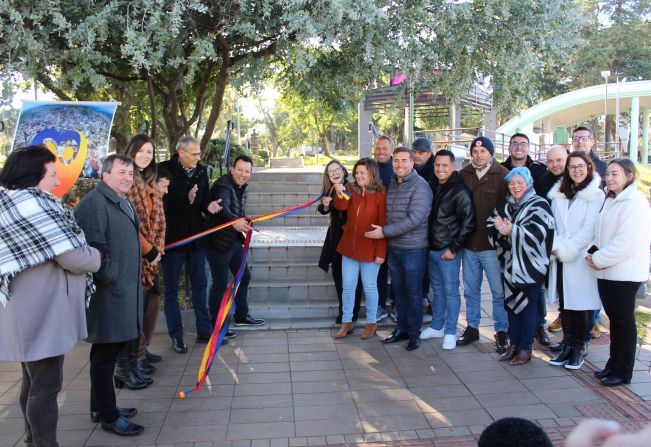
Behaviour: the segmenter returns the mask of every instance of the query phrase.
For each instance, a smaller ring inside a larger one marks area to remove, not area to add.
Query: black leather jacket
[[[445,184],[441,185],[436,177],[429,183],[433,193],[432,207],[429,219],[428,232],[429,250],[438,251],[449,248],[453,253],[457,253],[475,229],[475,216],[470,192],[462,182],[459,173],[455,171]]]
[[[221,199],[220,205],[223,209],[215,215],[209,214],[208,223],[209,228],[234,220],[241,217],[245,217],[245,209],[248,192],[247,190],[248,184],[244,185],[239,189],[233,181],[232,175],[229,173],[222,176],[214,182],[210,190],[210,201]],[[236,240],[244,242],[244,236],[230,226],[214,233],[210,237],[210,246],[219,250],[228,250]]]

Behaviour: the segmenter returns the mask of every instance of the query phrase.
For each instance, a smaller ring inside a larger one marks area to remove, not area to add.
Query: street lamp
[[[608,77],[610,76],[611,72],[608,70],[603,70],[605,71],[601,71],[601,76],[604,78],[605,82],[605,87],[604,110],[604,150],[605,148],[606,142],[608,138],[607,137],[607,100],[608,92],[607,94],[608,86]]]

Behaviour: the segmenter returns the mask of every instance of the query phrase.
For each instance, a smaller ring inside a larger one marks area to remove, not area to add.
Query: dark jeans
[[[220,251],[213,248],[208,248],[207,257],[210,268],[212,279],[212,283],[210,291],[209,304],[211,321],[214,325],[222,301],[223,295],[228,286],[229,280],[228,271],[235,275],[239,269],[242,259],[242,243],[237,241],[226,251]],[[248,288],[251,276],[248,263],[245,263],[242,278],[234,300],[235,307],[234,316],[235,320],[244,320],[249,313],[247,300],[248,294]]]
[[[19,400],[25,423],[25,441],[39,447],[58,447],[56,436],[58,413],[57,396],[62,387],[64,355],[61,355],[30,362],[22,362],[22,386]]]
[[[521,351],[531,351],[536,331],[538,327],[539,317],[539,302],[542,298],[542,287],[539,285],[528,288],[528,304],[519,314],[515,314],[512,310],[507,308],[509,326],[508,330],[511,345],[520,348]]]
[[[640,282],[617,281],[598,279],[598,288],[603,307],[610,320],[610,357],[605,367],[611,370],[613,376],[626,380],[632,378],[637,340],[637,333],[634,313],[635,309],[635,294],[639,286]]]
[[[389,248],[388,263],[392,281],[392,287],[394,291],[397,314],[397,329],[402,332],[408,333],[410,337],[419,337],[423,319],[423,308],[422,297],[423,277],[427,260],[427,248],[409,250]]]
[[[155,280],[155,285],[151,288],[144,291],[144,304],[143,327],[140,336],[140,341],[138,351],[138,360],[144,359],[149,344],[154,333],[157,318],[160,311],[160,291],[156,283],[157,277]]]
[[[113,381],[114,370],[118,354],[125,348],[127,342],[120,342],[116,343],[92,344],[90,355],[90,383],[91,387],[90,394],[91,399],[90,408],[91,412],[98,412],[101,422],[111,423],[119,417]]]
[[[204,248],[191,247],[178,247],[166,252],[162,259],[162,263],[164,278],[164,309],[167,322],[168,332],[171,338],[179,338],[183,336],[183,324],[178,299],[179,281],[182,268],[184,264],[190,280],[192,291],[192,300],[196,323],[197,334],[204,336],[212,334],[212,329],[208,312],[206,292],[207,284],[205,267],[206,255]]]
[[[342,319],[343,313],[343,290],[342,267],[342,257],[339,253],[335,253],[335,258],[331,264],[331,269],[337,295],[338,299],[338,317]],[[353,321],[357,320],[360,307],[363,289],[361,277],[358,280],[357,287],[355,293],[355,298],[353,312]]]
[[[391,305],[395,305],[395,297],[392,285],[388,285],[388,275],[389,271],[388,262],[385,260],[380,266],[377,282],[378,294],[378,307],[383,309],[387,309],[387,298],[391,298]]]

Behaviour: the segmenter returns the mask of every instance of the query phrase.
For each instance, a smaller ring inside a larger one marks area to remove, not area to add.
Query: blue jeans
[[[221,251],[208,247],[207,256],[212,278],[212,283],[209,298],[209,305],[211,320],[214,326],[222,301],[223,295],[228,287],[229,281],[229,270],[234,275],[236,274],[242,261],[242,243],[237,241],[226,251]],[[247,300],[248,296],[248,288],[251,276],[248,263],[245,263],[242,278],[234,300],[235,307],[234,316],[235,320],[244,320],[249,313]]]
[[[520,348],[521,351],[531,351],[536,331],[538,326],[539,316],[539,300],[542,299],[542,287],[538,285],[528,288],[528,304],[518,315],[509,310],[508,312],[509,330],[510,345]]]
[[[546,323],[546,316],[547,312],[546,305],[545,292],[543,291],[542,299],[539,300],[539,323],[538,323],[540,327],[544,327]]]
[[[445,329],[444,334],[456,334],[456,329],[459,315],[461,300],[459,291],[460,281],[460,271],[462,255],[462,251],[458,252],[454,260],[447,260],[441,259],[441,255],[448,249],[437,251],[429,251],[428,258],[428,270],[430,282],[434,293],[433,312],[433,317],[430,327],[436,330]]]
[[[182,268],[184,264],[190,281],[192,292],[191,297],[195,314],[197,335],[208,336],[213,333],[207,307],[206,289],[207,285],[205,266],[206,261],[205,249],[193,247],[179,247],[166,252],[162,259],[162,263],[164,279],[164,309],[169,334],[171,338],[179,338],[183,336],[183,324],[178,301],[179,280]]]
[[[354,260],[342,255],[343,305],[343,311],[342,322],[352,322],[354,305],[358,279],[361,273],[361,277],[365,295],[366,313],[366,323],[371,324],[376,323],[378,300],[377,278],[380,265],[373,262],[362,262]]]
[[[466,302],[466,317],[468,325],[474,328],[479,328],[481,313],[481,288],[483,277],[483,272],[486,275],[492,295],[492,308],[495,331],[506,331],[508,327],[508,319],[504,305],[504,295],[501,278],[501,273],[496,251],[494,250],[486,250],[477,252],[467,249],[463,251],[463,271],[464,295]]]
[[[388,263],[394,292],[397,315],[397,329],[401,332],[408,333],[411,338],[419,337],[423,319],[422,287],[427,257],[427,248],[412,250],[389,248]]]

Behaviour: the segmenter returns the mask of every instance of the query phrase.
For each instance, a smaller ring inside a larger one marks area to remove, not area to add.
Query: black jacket
[[[220,205],[223,209],[215,215],[209,215],[208,220],[208,227],[210,228],[245,216],[245,209],[248,192],[248,183],[239,188],[235,184],[230,173],[222,176],[214,182],[210,190],[210,201],[221,199]],[[210,246],[219,250],[228,250],[236,240],[244,243],[244,235],[230,226],[214,233],[210,237]]]
[[[336,259],[342,257],[335,251],[343,234],[342,226],[347,222],[347,211],[336,210],[332,201],[327,211],[321,202],[316,209],[323,215],[330,214],[330,224],[327,231],[319,261],[319,267],[328,273],[330,264],[336,261]],[[329,195],[334,199],[335,192],[334,191]],[[348,185],[348,181],[344,180],[344,185]]]
[[[436,179],[434,175],[434,160],[435,156],[431,155],[426,163],[422,165],[418,166],[414,165],[414,169],[416,170],[418,174],[428,182],[435,181]]]
[[[449,248],[453,253],[457,253],[463,246],[470,235],[475,229],[475,215],[470,191],[463,183],[459,174],[456,170],[445,184],[439,184],[438,179],[434,178],[430,184],[433,194],[432,206],[429,218],[428,237],[430,250],[438,251]]]
[[[172,243],[205,230],[205,226],[203,214],[206,210],[209,202],[209,185],[206,166],[198,164],[192,176],[188,177],[185,170],[181,165],[177,153],[168,160],[159,164],[169,171],[171,176],[167,194],[163,199],[166,221],[166,244]],[[199,185],[193,205],[189,203],[188,193],[194,185]],[[203,237],[191,243],[193,246],[204,247],[208,244]]]
[[[547,167],[542,163],[535,161],[529,156],[527,156],[527,160],[524,167],[527,167],[531,173],[532,177],[535,182],[547,172]],[[501,165],[510,170],[514,168],[510,155]]]
[[[547,196],[547,195],[554,185],[562,178],[563,174],[557,176],[553,174],[548,170],[544,175],[534,182],[534,187],[536,194],[545,199],[549,203],[551,204],[551,200]]]

